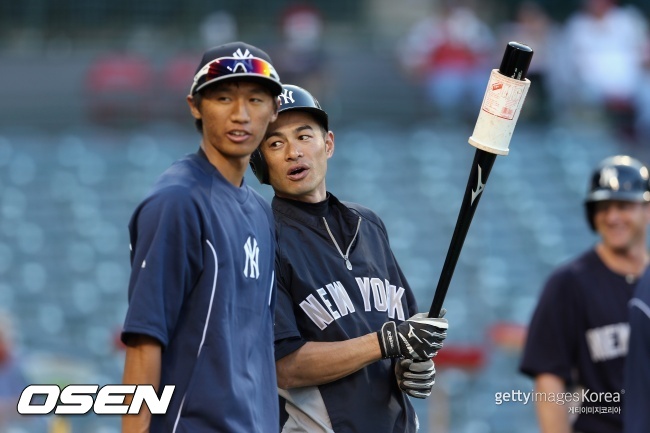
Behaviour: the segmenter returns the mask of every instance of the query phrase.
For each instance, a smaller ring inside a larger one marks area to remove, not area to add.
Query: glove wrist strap
[[[377,332],[380,347],[383,359],[389,358],[393,358],[401,356],[396,323],[392,321],[388,321],[382,325],[381,330]]]

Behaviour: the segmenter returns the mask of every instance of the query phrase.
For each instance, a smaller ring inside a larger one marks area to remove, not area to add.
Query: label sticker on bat
[[[482,106],[483,110],[495,116],[509,120],[513,120],[516,113],[521,107],[525,93],[526,82],[507,77],[495,71],[492,71],[488,85],[488,89],[485,94]]]

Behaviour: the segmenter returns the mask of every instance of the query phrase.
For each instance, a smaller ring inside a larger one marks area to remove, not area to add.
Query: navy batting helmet
[[[585,207],[588,221],[591,228],[595,231],[594,219],[595,203],[608,200],[613,200],[650,203],[650,179],[648,168],[638,160],[629,156],[619,155],[606,158],[600,162],[591,175],[590,187],[585,200]]]
[[[284,84],[282,93],[279,95],[280,103],[278,114],[288,111],[296,110],[310,112],[326,132],[329,130],[328,123],[328,115],[321,107],[318,101],[306,89],[294,85]],[[260,182],[264,184],[270,184],[268,166],[259,148],[252,153],[250,160],[250,165],[253,172]]]

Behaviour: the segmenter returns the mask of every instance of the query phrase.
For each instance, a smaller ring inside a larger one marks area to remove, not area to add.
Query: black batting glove
[[[442,343],[447,335],[448,323],[446,319],[442,318],[443,312],[440,318],[429,318],[426,313],[419,313],[398,325],[392,321],[386,322],[378,333],[379,344],[383,358],[405,357],[406,358],[421,361],[428,360],[434,357],[439,349],[442,348]]]
[[[399,359],[395,365],[395,373],[398,385],[401,390],[412,397],[424,399],[431,395],[432,388],[435,382],[435,366],[432,360],[420,361],[416,361],[409,359]]]

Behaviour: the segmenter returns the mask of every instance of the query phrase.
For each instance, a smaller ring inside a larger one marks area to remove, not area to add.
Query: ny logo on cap
[[[289,102],[294,103],[295,101],[293,97],[293,92],[292,90],[284,89],[282,94],[278,95],[284,100],[281,101],[281,105],[288,104]]]
[[[243,54],[240,47],[239,49],[238,47],[237,51],[234,52],[233,55],[234,58],[246,58],[253,57],[253,56],[249,51],[247,48]]]
[[[610,189],[615,190],[619,190],[618,174],[618,170],[614,167],[606,167],[601,170],[599,182],[601,187]]]

